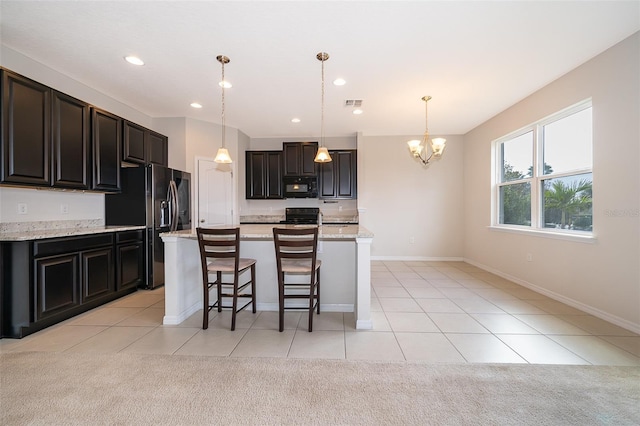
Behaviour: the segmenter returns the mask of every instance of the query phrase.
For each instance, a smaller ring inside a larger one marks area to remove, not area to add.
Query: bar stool
[[[292,229],[278,228],[273,229],[277,268],[279,297],[279,331],[282,332],[284,328],[284,309],[301,309],[301,306],[285,306],[285,299],[308,299],[308,312],[309,316],[308,331],[312,332],[313,314],[315,308],[320,315],[320,271],[321,261],[317,259],[318,227]],[[286,276],[294,276],[296,275],[309,276],[308,280],[302,279],[286,282]]]
[[[203,279],[204,300],[203,329],[208,329],[209,311],[216,307],[219,313],[224,308],[232,308],[231,331],[235,330],[236,320],[236,314],[252,303],[252,312],[256,314],[255,289],[255,259],[240,258],[240,248],[239,227],[222,229],[202,228],[196,228],[200,251]],[[240,285],[239,276],[250,268],[250,280]],[[217,292],[217,299],[212,305],[209,301],[209,293],[215,285]],[[223,282],[223,274],[233,274],[233,281]],[[238,308],[238,298],[249,298],[250,300]],[[223,305],[223,297],[232,299],[231,305]],[[251,288],[251,293],[241,293],[249,284]],[[210,274],[215,276],[214,282],[209,279]]]

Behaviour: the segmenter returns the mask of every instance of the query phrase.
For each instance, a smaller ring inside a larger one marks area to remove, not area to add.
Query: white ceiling
[[[220,123],[221,69],[215,55],[224,54],[232,59],[224,71],[234,87],[226,91],[226,123],[253,137],[317,136],[320,131],[321,64],[315,56],[324,50],[331,55],[326,63],[325,136],[345,136],[361,132],[368,135],[410,135],[424,132],[424,94],[434,97],[429,103],[429,129],[432,134],[463,134],[518,101],[640,29],[640,1],[411,1],[276,2],[272,1],[155,1],[0,1],[1,41],[4,45],[104,93],[152,117],[188,117]],[[364,114],[355,117],[344,104],[345,99],[363,99]],[[122,59],[131,53],[140,56],[147,64],[136,68]],[[340,88],[330,83],[339,76],[348,81]],[[196,100],[205,106],[198,111],[188,106]],[[292,117],[300,117],[302,123],[290,123]]]

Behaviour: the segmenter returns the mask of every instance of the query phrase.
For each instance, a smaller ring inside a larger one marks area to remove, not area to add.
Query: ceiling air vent
[[[363,101],[361,100],[345,100],[345,106],[350,107],[361,107]]]

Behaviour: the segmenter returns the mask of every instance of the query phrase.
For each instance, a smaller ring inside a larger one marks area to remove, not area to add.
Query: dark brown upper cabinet
[[[282,151],[246,151],[246,199],[283,199],[282,184]]]
[[[1,96],[2,100],[1,107],[1,143],[0,182],[5,183],[44,186],[49,186],[51,182],[50,164],[51,142],[51,90],[46,86],[7,70],[0,70],[2,75]]]
[[[123,137],[123,160],[125,161],[142,164],[146,163],[147,152],[146,135],[147,130],[139,125],[124,120],[123,125],[124,132]]]
[[[168,166],[168,137],[152,131],[148,131],[146,135],[147,137],[148,153],[147,157],[148,163],[156,164],[166,166]]]
[[[166,166],[168,165],[168,138],[165,136],[128,121],[124,121],[123,128],[124,128],[123,143],[123,160],[129,162],[141,164],[147,164],[151,163]]]
[[[324,199],[357,199],[357,150],[331,150],[329,152],[333,161],[326,163],[321,163],[319,169],[319,198]]]
[[[317,165],[314,161],[314,159],[318,149],[318,142],[283,142],[283,158],[284,168],[283,172],[284,176],[317,176],[318,170]]]
[[[142,164],[152,163],[168,166],[168,138],[134,123],[126,122],[117,116],[6,69],[0,68],[0,184],[27,186],[67,188],[111,192],[120,192],[120,174],[121,160]]]
[[[97,108],[92,108],[92,148],[93,170],[93,182],[92,189],[114,192],[120,191],[120,167],[121,159],[120,152],[122,132],[122,119],[112,114]]]
[[[90,109],[88,104],[65,94],[52,90],[52,106],[53,172],[53,186],[80,189],[90,189],[90,183],[88,162],[89,156],[90,120]]]

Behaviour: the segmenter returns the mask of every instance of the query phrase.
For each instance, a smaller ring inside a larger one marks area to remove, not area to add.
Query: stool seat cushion
[[[227,259],[216,259],[207,263],[207,270],[210,272],[233,272],[235,268],[235,260],[231,258]],[[244,258],[239,258],[239,270],[243,270],[247,268],[256,263],[256,259]]]
[[[311,260],[300,260],[286,259],[282,259],[282,272],[289,273],[309,273],[311,269]],[[316,260],[316,270],[320,268],[321,264],[321,260]]]

